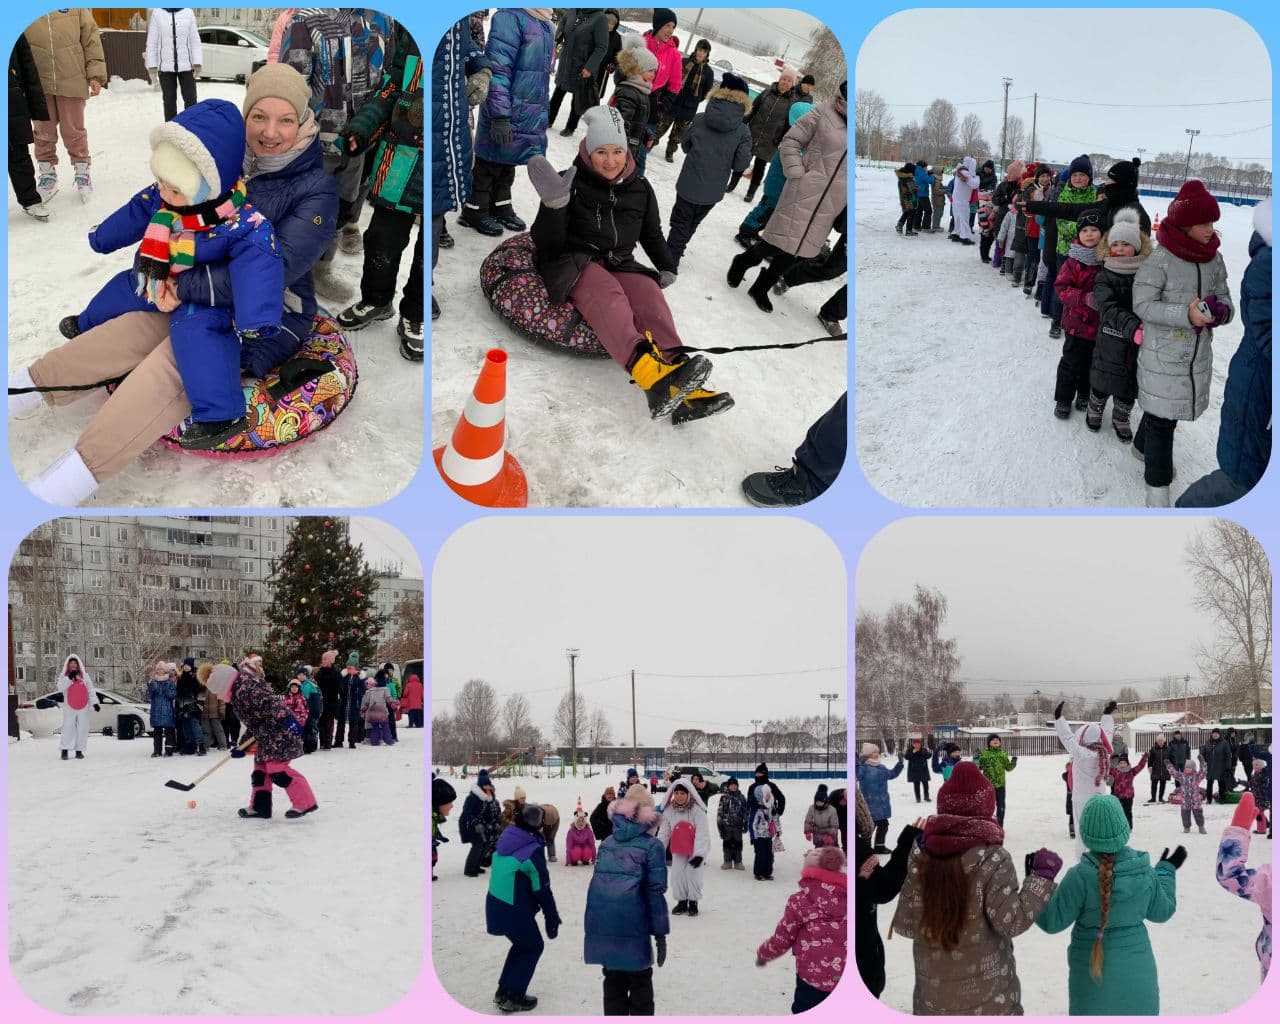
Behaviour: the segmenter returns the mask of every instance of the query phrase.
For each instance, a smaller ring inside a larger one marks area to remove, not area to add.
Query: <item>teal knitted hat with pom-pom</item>
[[[1130,828],[1118,798],[1108,795],[1096,795],[1088,801],[1081,815],[1078,828],[1082,842],[1091,851],[1097,853],[1115,853],[1124,848],[1130,835]]]

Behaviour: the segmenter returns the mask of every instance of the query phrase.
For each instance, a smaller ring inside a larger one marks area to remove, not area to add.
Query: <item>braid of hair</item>
[[[1099,877],[1101,916],[1098,931],[1091,951],[1090,964],[1090,973],[1095,982],[1101,982],[1103,959],[1103,934],[1108,922],[1111,903],[1114,865],[1114,853],[1100,854]]]

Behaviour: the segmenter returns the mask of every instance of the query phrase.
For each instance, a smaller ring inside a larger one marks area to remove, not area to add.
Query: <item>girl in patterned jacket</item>
[[[1133,829],[1132,808],[1134,797],[1134,779],[1147,764],[1147,754],[1144,753],[1136,766],[1130,768],[1127,757],[1121,756],[1109,774],[1113,795],[1119,800],[1130,829]]]
[[[1179,803],[1181,807],[1181,815],[1185,833],[1189,833],[1191,820],[1194,815],[1200,834],[1206,834],[1203,810],[1204,793],[1200,787],[1207,777],[1207,767],[1193,759],[1187,763],[1183,771],[1172,765],[1170,770],[1178,788],[1170,798],[1170,803]]]
[[[281,697],[272,693],[263,675],[261,657],[254,655],[244,661],[239,672],[230,665],[219,665],[210,673],[206,688],[213,694],[229,703],[247,732],[255,740],[250,807],[238,809],[240,818],[270,818],[272,814],[272,785],[282,787],[293,805],[284,815],[290,819],[297,819],[316,810],[318,805],[308,781],[289,763],[302,754],[302,724],[292,715]],[[244,757],[245,751],[238,748],[232,751],[231,757]]]
[[[796,981],[791,1013],[798,1014],[815,1007],[827,998],[841,979],[847,957],[847,879],[844,854],[835,846],[807,851],[798,891],[789,897],[783,915],[771,937],[759,946],[755,966],[760,967],[790,951],[796,959]]]
[[[1272,948],[1271,895],[1271,863],[1254,868],[1247,867],[1250,839],[1250,825],[1257,812],[1252,793],[1245,793],[1239,802],[1230,825],[1224,831],[1217,856],[1216,877],[1223,888],[1257,904],[1263,917],[1263,927],[1254,945],[1260,962],[1262,980],[1266,979],[1269,970]]]

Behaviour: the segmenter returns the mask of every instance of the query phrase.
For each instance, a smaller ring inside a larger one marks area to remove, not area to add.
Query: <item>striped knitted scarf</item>
[[[194,266],[195,233],[206,231],[235,217],[246,201],[246,185],[241,178],[232,189],[222,197],[194,206],[173,208],[163,204],[152,217],[143,236],[135,267],[137,282],[136,294],[154,303],[161,285],[169,278]]]

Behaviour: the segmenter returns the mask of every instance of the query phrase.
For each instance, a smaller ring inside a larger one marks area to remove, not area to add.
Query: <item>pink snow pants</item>
[[[281,786],[289,797],[292,807],[297,810],[306,810],[314,806],[316,802],[312,789],[303,775],[291,767],[290,761],[255,762],[251,780],[251,809],[266,816],[271,814],[271,795],[273,784]]]
[[[636,272],[611,272],[593,261],[584,267],[568,296],[569,300],[592,328],[611,357],[625,368],[632,359],[637,345],[645,341],[645,330],[649,331],[659,349],[666,351],[682,346],[671,314],[657,282],[645,274]]]

